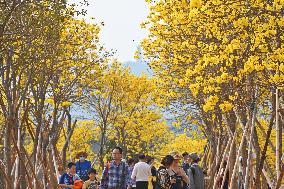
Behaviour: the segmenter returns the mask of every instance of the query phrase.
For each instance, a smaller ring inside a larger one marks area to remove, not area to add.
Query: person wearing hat
[[[88,171],[91,167],[91,162],[87,160],[86,159],[88,155],[87,153],[82,151],[83,152],[79,152],[76,156],[77,159],[79,159],[76,163],[76,172],[83,181],[85,181],[89,180]]]
[[[188,170],[189,180],[190,180],[189,184],[189,188],[192,189],[205,189],[204,174],[203,170],[198,164],[199,160],[200,162],[200,157],[196,154],[198,153],[190,153],[189,156],[190,166]]]
[[[189,183],[189,179],[185,172],[180,165],[182,157],[177,153],[173,156],[173,162],[170,167],[168,171],[170,176],[171,177],[175,179],[176,181],[177,182],[172,185],[172,189],[181,189],[186,188],[186,187]]]

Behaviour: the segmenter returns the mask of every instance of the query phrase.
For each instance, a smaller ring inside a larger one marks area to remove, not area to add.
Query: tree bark
[[[276,110],[275,109],[276,114],[275,118],[276,136],[276,169],[276,175],[277,181],[280,177],[281,171],[281,166],[282,160],[281,162],[282,152],[282,127],[279,122],[279,90],[277,87],[276,92]]]

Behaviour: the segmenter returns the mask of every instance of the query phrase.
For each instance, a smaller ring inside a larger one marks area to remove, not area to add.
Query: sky
[[[112,49],[117,51],[116,58],[123,63],[128,65],[132,68],[132,72],[138,75],[142,72],[149,72],[147,65],[145,63],[137,62],[134,58],[134,54],[138,47],[141,40],[147,36],[147,30],[141,29],[140,24],[146,20],[149,10],[147,3],[143,0],[89,0],[89,6],[86,8],[88,12],[86,18],[95,17],[95,22],[99,23],[104,22],[104,25],[101,29],[100,37],[101,41],[108,50]],[[67,2],[74,3],[72,2],[78,3],[81,1],[79,0],[70,0]]]

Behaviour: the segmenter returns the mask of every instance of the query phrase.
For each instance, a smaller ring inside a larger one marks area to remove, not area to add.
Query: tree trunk
[[[105,123],[102,127],[101,131],[102,135],[101,133],[100,145],[99,154],[99,159],[102,169],[104,168],[104,159],[103,161],[104,155],[104,150],[105,142],[104,144],[106,133],[106,127]]]
[[[12,183],[10,175],[10,171],[12,170],[11,153],[11,128],[9,119],[8,117],[8,122],[7,120],[4,130],[5,128],[4,141],[4,157],[5,173],[8,177],[9,181],[6,181],[5,186],[6,189],[11,189],[12,186],[11,185],[9,186],[10,183]]]
[[[16,159],[15,170],[14,188],[15,189],[19,189],[20,185],[18,184],[21,183],[21,179],[22,180],[20,176],[20,165],[21,167],[20,160],[20,154],[18,154]],[[19,121],[17,121],[18,125],[17,123],[17,145],[18,149],[21,149],[21,127],[20,129]]]
[[[275,118],[276,132],[276,165],[276,178],[279,179],[281,172],[281,166],[282,160],[281,162],[282,152],[282,127],[279,122],[279,89],[276,89],[276,108],[275,112],[276,114]]]
[[[262,149],[261,155],[260,162],[259,160],[257,172],[260,173],[263,168],[264,162],[266,158],[266,155],[267,151],[270,138],[273,127],[273,125],[275,114],[273,111],[272,114],[268,128],[267,135],[266,133],[266,138],[263,150]],[[260,183],[260,176],[262,175],[258,174],[256,176],[256,184]]]
[[[247,123],[246,121],[246,126],[242,126],[243,130],[243,134],[241,140],[238,150],[237,154],[236,159],[239,159],[241,153],[243,148],[246,137],[246,135],[249,130],[250,123],[252,119],[251,117]],[[239,162],[235,161],[233,169],[231,173],[229,174],[231,175],[230,179],[230,183],[229,185],[231,189],[235,189],[232,187],[235,183],[234,184],[235,180],[234,182],[236,176],[238,163]],[[240,117],[239,117],[237,113],[236,114],[237,118],[238,116],[239,123],[242,125],[243,124]]]
[[[253,139],[255,132],[254,134],[255,128],[256,112],[256,107],[254,107],[253,111],[252,120],[250,126],[251,128],[250,133],[250,137],[248,143],[249,147],[248,148],[248,154],[247,165],[246,169],[245,180],[244,187],[245,189],[249,187],[249,180],[253,178],[250,177],[250,171],[252,158],[253,146]],[[256,106],[256,104],[253,105]]]

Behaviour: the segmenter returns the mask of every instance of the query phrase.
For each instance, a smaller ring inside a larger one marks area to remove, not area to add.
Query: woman
[[[134,169],[135,161],[135,160],[131,158],[129,159],[128,159],[127,163],[129,167],[128,168],[128,174],[131,175],[132,175],[133,169]],[[128,184],[128,189],[136,189],[136,183],[135,179],[131,179],[130,177],[130,180]]]
[[[173,162],[169,168],[168,170],[170,177],[175,178],[176,180],[176,182],[172,185],[172,189],[180,189],[187,188],[187,186],[189,183],[189,178],[186,174],[184,170],[180,167],[180,160],[183,158],[179,155],[177,154],[173,156]]]
[[[156,187],[154,188],[159,189],[171,189],[173,183],[174,184],[176,182],[175,178],[171,178],[168,172],[169,167],[171,166],[174,160],[173,156],[169,155],[168,155],[164,157],[161,162],[162,166],[161,165],[159,169],[158,170],[157,174]]]

